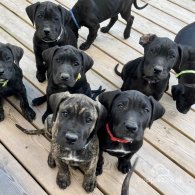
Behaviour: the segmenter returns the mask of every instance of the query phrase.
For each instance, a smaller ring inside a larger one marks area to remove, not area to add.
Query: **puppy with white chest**
[[[42,56],[42,52],[47,49],[56,46],[71,45],[75,47],[77,47],[77,39],[69,26],[65,25],[64,18],[65,20],[65,12],[63,7],[61,6],[48,1],[44,2],[38,2],[27,7],[26,10],[27,14],[31,21],[33,25],[35,24],[36,31],[35,31],[33,39],[34,50],[36,61],[37,71],[36,76],[39,82],[42,82],[46,80],[46,75],[45,77],[46,70]]]
[[[154,120],[156,120],[162,117],[165,111],[165,110],[160,103],[156,101],[153,97],[149,97],[145,95],[140,92],[133,90],[126,91],[122,92],[119,90],[108,92],[102,93],[99,97],[99,101],[106,107],[108,115],[103,129],[101,129],[98,133],[100,144],[100,149],[98,165],[96,174],[98,175],[102,173],[103,159],[103,151],[108,153],[118,158],[118,170],[123,173],[127,173],[131,167],[130,161],[132,157],[141,147],[143,143],[144,130],[148,127],[150,128]]]

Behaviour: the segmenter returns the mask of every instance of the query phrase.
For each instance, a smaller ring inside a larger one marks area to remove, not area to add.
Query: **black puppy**
[[[65,13],[64,9],[62,6],[54,4],[54,3],[46,1],[42,3],[38,2],[27,7],[26,10],[28,16],[34,25],[35,24],[36,29],[33,40],[35,57],[36,59],[37,72],[36,76],[39,82],[42,82],[46,80],[45,74],[46,70],[42,56],[42,52],[47,49],[56,45],[60,46],[67,45],[72,45],[76,47],[77,47],[77,40],[74,34],[68,25],[65,26],[64,20],[65,18],[64,12]]]
[[[92,68],[94,62],[93,62],[92,58],[82,51],[80,51],[72,46],[68,45],[60,47],[56,46],[48,49],[43,52],[43,58],[47,65],[48,65],[47,70],[48,84],[47,89],[47,93],[46,91],[47,96],[40,97],[33,100],[33,106],[37,106],[48,100],[49,96],[54,93],[63,92],[67,91],[71,93],[78,93],[87,95],[89,97],[93,97],[89,83],[87,81],[85,73]],[[47,110],[43,116],[43,122],[48,115],[48,114],[52,113],[48,103]]]
[[[144,130],[148,127],[150,128],[154,120],[156,120],[162,117],[165,111],[161,104],[155,100],[152,96],[149,97],[145,95],[138,91],[132,90],[122,92],[118,90],[114,91],[106,92],[99,96],[99,101],[107,108],[108,115],[104,129],[101,129],[98,133],[100,144],[100,151],[98,164],[97,169],[97,175],[102,174],[103,158],[103,151],[107,152],[112,155],[118,157],[118,170],[123,173],[127,173],[131,167],[130,160],[135,153],[140,149],[143,143]]]
[[[160,100],[160,99],[165,91],[168,90],[168,87],[170,75],[170,71],[177,63],[180,57],[179,52],[179,46],[168,38],[160,37],[153,35],[149,34],[143,35],[140,39],[140,43],[144,48],[144,56],[131,61],[126,64],[123,69],[121,74],[117,69],[118,65],[114,68],[117,75],[121,76],[124,82],[121,88],[123,91],[127,90],[131,90],[131,89],[140,91],[146,95],[153,96],[156,100]]]
[[[131,27],[133,23],[134,18],[131,14],[131,8],[133,3],[135,7],[135,8],[140,10],[144,8],[148,5],[147,4],[142,7],[138,7],[137,2],[137,0],[78,0],[76,4],[75,4],[70,12],[71,13],[66,12],[66,18],[67,24],[68,22],[78,38],[78,29],[82,26],[89,28],[89,34],[85,43],[83,43],[80,47],[80,49],[85,50],[87,50],[93,42],[97,36],[98,29],[100,28],[100,23],[110,18],[111,18],[110,22],[107,26],[102,28],[101,31],[105,33],[107,33],[117,20],[118,18],[118,14],[120,13],[123,19],[127,21],[127,25],[124,32],[124,37],[125,39],[129,38],[130,34]]]
[[[22,81],[23,76],[22,71],[19,66],[19,62],[21,59],[23,55],[23,49],[19,47],[10,44],[6,44],[0,43],[0,121],[4,120],[3,99],[4,98],[9,96],[14,95],[19,98],[20,102],[20,106],[24,115],[24,116],[28,121],[32,121],[35,117],[36,115],[34,111],[30,108],[27,98],[26,91],[25,87]]]
[[[195,22],[188,25],[179,31],[175,38],[175,42],[182,45],[190,46],[193,48],[186,48],[185,46],[181,46],[180,52],[181,58],[181,59],[177,65],[173,67],[173,68],[177,74],[178,73],[177,77],[178,77],[179,84],[177,85],[172,86],[172,95],[174,100],[176,100],[176,106],[178,111],[184,114],[186,114],[190,109],[193,104],[195,104],[195,34],[194,36],[195,30]]]

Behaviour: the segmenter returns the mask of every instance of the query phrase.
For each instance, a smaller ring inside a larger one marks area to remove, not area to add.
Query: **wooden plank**
[[[157,0],[144,0],[142,1],[148,3],[152,6],[174,17],[175,17],[183,22],[185,22],[187,24],[194,22],[195,14],[179,6],[174,3],[171,2],[167,0],[161,0],[160,2]]]
[[[193,0],[167,0],[174,3],[184,8],[193,13],[195,13],[195,1]]]
[[[5,148],[1,143],[0,146],[0,194],[15,195],[20,195],[24,194],[35,195],[33,194],[45,195],[47,194],[40,186],[23,168],[13,157]]]
[[[73,195],[83,194],[87,194],[82,187],[83,175],[79,171],[75,171],[71,170],[71,186],[65,190],[60,190],[56,183],[57,168],[52,170],[47,164],[47,159],[48,153],[50,146],[49,142],[42,136],[29,136],[23,133],[15,127],[15,123],[21,124],[25,127],[29,129],[33,129],[35,128],[21,116],[9,103],[5,102],[4,106],[6,117],[4,121],[0,123],[1,127],[0,129],[1,139],[2,142],[20,162],[43,187],[47,190],[49,194],[56,194],[60,195],[65,193]],[[96,194],[98,195],[103,194],[96,188],[94,192],[90,194]]]

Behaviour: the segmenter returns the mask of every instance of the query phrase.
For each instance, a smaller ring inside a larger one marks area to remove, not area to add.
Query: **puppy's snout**
[[[1,76],[4,72],[4,69],[2,68],[0,68],[0,74]]]
[[[66,140],[71,143],[75,143],[78,139],[78,136],[74,134],[70,133],[67,133],[65,136]]]
[[[68,81],[70,79],[70,75],[65,73],[61,73],[60,78],[65,81]]]
[[[43,30],[45,34],[45,35],[49,35],[50,33],[50,29],[48,28],[44,28],[44,30]]]
[[[159,74],[163,71],[163,67],[158,65],[154,67],[154,72],[155,74]]]
[[[135,133],[138,129],[138,128],[137,124],[133,123],[129,123],[125,125],[126,129],[132,133]]]

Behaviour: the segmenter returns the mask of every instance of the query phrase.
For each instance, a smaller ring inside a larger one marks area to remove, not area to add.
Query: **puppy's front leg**
[[[103,155],[103,150],[100,149],[99,152],[99,156],[96,170],[96,176],[101,175],[103,171],[104,158]]]
[[[4,114],[3,103],[3,99],[4,98],[0,97],[0,121],[3,121],[4,119]]]
[[[109,24],[106,26],[101,28],[101,32],[106,33],[108,33],[111,28],[115,23],[118,19],[118,15],[113,17],[110,19],[110,20]]]
[[[42,83],[43,82],[46,80],[46,74],[45,76],[46,72],[46,68],[44,64],[43,63],[43,59],[41,53],[41,52],[34,48],[35,57],[37,70],[36,77],[38,80],[38,81]]]
[[[35,119],[36,114],[29,105],[26,93],[26,89],[23,83],[19,85],[21,85],[21,87],[19,87],[17,94],[20,100],[20,106],[24,115],[24,116],[27,120],[31,122],[34,118]]]
[[[94,27],[90,27],[89,30],[89,34],[87,38],[86,43],[85,41],[82,45],[81,43],[80,49],[83,50],[87,50],[94,41],[96,39],[98,30],[100,27],[99,23],[98,25],[97,25]]]
[[[132,154],[129,154],[123,157],[119,157],[118,160],[118,170],[125,174],[125,173],[129,173],[128,172],[131,168],[131,164],[130,160],[135,153],[130,153]]]
[[[56,180],[57,185],[62,189],[63,189],[67,188],[70,184],[71,182],[70,178],[70,174],[69,169],[67,164],[63,162],[59,159],[56,158],[55,161],[57,165],[57,166],[59,169]]]

